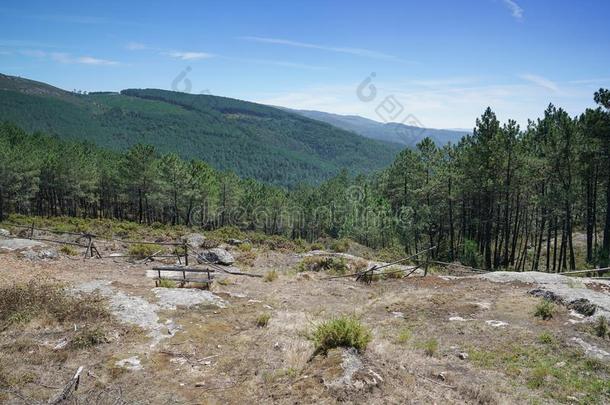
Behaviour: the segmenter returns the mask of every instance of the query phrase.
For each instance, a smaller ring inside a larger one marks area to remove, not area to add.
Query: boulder
[[[235,261],[234,257],[226,250],[221,248],[215,248],[206,250],[201,253],[200,256],[203,260],[199,260],[204,263],[205,261],[213,263],[217,263],[225,265],[232,265]]]
[[[31,249],[26,249],[19,254],[25,258],[31,260],[39,260],[49,259],[51,260],[56,259],[60,256],[56,250],[51,249],[35,251]]]
[[[202,247],[202,246],[205,242],[205,236],[199,233],[191,233],[189,234],[184,236],[183,239],[187,244],[190,247],[197,249]]]
[[[10,236],[10,232],[8,230],[0,228],[0,236],[5,237],[6,237]]]
[[[46,245],[42,242],[26,239],[7,239],[5,240],[0,240],[0,249],[12,251],[17,250],[30,249],[34,247],[42,247]]]

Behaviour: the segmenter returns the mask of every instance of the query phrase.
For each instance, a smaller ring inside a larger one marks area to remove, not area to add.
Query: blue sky
[[[186,90],[197,94],[202,92],[294,108],[313,109],[343,114],[355,114],[382,121],[400,121],[412,116],[424,126],[443,128],[470,128],[486,106],[491,106],[502,120],[513,118],[523,125],[540,115],[550,101],[575,115],[593,104],[592,93],[600,87],[610,87],[610,1],[477,0],[380,1],[229,1],[127,2],[4,1],[0,6],[0,72],[47,82],[62,88],[92,91],[143,87]],[[367,102],[358,97],[357,88],[368,76],[377,96]]]

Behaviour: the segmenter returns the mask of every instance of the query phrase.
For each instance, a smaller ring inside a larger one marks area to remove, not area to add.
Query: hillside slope
[[[309,118],[328,123],[332,125],[355,133],[368,138],[383,141],[401,144],[409,147],[413,147],[424,138],[429,137],[439,146],[445,145],[450,142],[456,144],[461,138],[470,132],[465,131],[425,128],[397,123],[385,123],[379,122],[358,116],[333,114],[324,112],[307,110],[288,110]]]
[[[91,141],[101,146],[121,150],[138,143],[153,144],[160,152],[176,152],[185,158],[201,158],[220,170],[234,170],[238,175],[280,185],[293,185],[300,182],[314,183],[330,177],[345,168],[355,173],[368,172],[383,168],[390,163],[401,148],[398,144],[375,141],[312,119],[272,107],[223,97],[190,94],[151,89],[131,89],[116,93],[101,92],[84,95],[65,91],[42,83],[0,74],[0,121],[10,121],[29,131],[43,131],[67,138]]]

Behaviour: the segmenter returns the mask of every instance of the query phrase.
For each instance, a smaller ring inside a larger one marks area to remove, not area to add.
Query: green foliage
[[[28,80],[0,76],[0,121],[11,121],[30,131],[45,131],[58,134],[67,139],[78,139],[116,150],[126,150],[139,142],[151,145],[163,153],[176,153],[186,159],[201,158],[220,170],[235,170],[240,176],[257,178],[274,184],[293,185],[302,181],[314,183],[338,173],[341,167],[349,167],[359,172],[369,172],[386,166],[400,149],[399,145],[367,139],[347,131],[276,108],[228,98],[148,89],[144,90],[132,89],[110,94],[75,95],[43,84],[45,91],[31,91],[37,84]],[[19,88],[14,85],[18,80]]]
[[[334,252],[344,253],[348,251],[350,246],[349,240],[345,239],[339,239],[341,240],[334,241],[331,245],[331,250],[336,251]]]
[[[158,286],[164,288],[176,288],[176,283],[175,281],[170,279],[163,278],[159,280],[158,281]]]
[[[481,256],[478,250],[478,247],[476,242],[472,240],[465,240],[464,243],[462,253],[460,257],[460,262],[466,266],[469,266],[474,268],[478,268],[481,264]]]
[[[264,314],[260,314],[256,319],[256,326],[260,328],[266,327],[271,317],[272,316],[268,313],[262,313]]]
[[[71,347],[78,349],[84,349],[88,348],[104,343],[109,342],[103,329],[99,327],[86,327],[79,330],[71,340]]]
[[[538,317],[544,320],[547,320],[552,318],[555,311],[555,305],[551,301],[546,299],[541,299],[535,307],[534,316]]]
[[[69,256],[74,256],[78,255],[78,251],[72,246],[68,245],[64,245],[58,250],[62,253]]]
[[[538,340],[540,343],[547,344],[554,344],[556,343],[556,339],[555,338],[551,333],[547,332],[544,332],[539,335]]]
[[[264,281],[267,282],[272,282],[278,279],[278,274],[276,270],[272,270],[267,272],[266,272],[263,278]]]
[[[344,258],[341,258],[329,256],[307,256],[297,266],[297,270],[301,272],[306,271],[311,271],[315,272],[324,271],[328,271],[337,274],[345,274],[349,269],[347,262]]]
[[[411,329],[407,327],[404,327],[399,330],[398,338],[397,336],[397,342],[400,344],[406,344],[412,337],[412,333]]]
[[[143,259],[153,255],[157,252],[163,250],[161,246],[154,244],[143,244],[137,243],[139,244],[132,244],[129,246],[128,253],[131,256],[137,259]]]
[[[313,332],[310,337],[315,346],[315,354],[326,354],[330,349],[339,347],[354,348],[359,352],[364,352],[368,344],[372,339],[372,335],[370,331],[356,319],[352,317],[339,317],[319,324]]]
[[[439,344],[437,340],[433,338],[424,341],[417,344],[417,347],[423,350],[426,355],[432,357],[436,354],[439,348]]]

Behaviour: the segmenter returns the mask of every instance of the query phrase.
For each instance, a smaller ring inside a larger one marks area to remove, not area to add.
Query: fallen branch
[[[80,376],[83,370],[83,366],[80,366],[77,370],[72,379],[68,381],[62,392],[53,399],[49,400],[48,403],[52,405],[58,404],[67,399],[71,396],[73,392],[78,390],[80,380]]]

